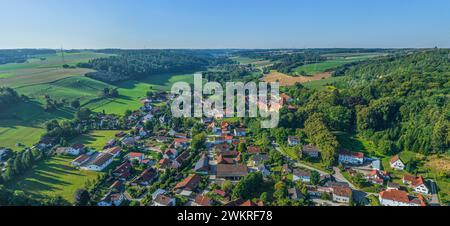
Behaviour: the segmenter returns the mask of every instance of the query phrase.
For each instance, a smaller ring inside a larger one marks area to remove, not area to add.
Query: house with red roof
[[[190,175],[182,181],[177,184],[174,188],[173,190],[175,191],[179,190],[194,191],[202,180],[202,177],[198,175],[194,174],[192,174]]]
[[[429,194],[429,188],[428,188],[424,179],[422,176],[418,176],[418,177],[407,174],[405,174],[402,180],[404,184],[408,185],[410,187],[415,191],[413,192],[424,194]]]
[[[405,166],[405,165],[401,160],[398,155],[395,156],[390,159],[390,164],[391,168],[398,170],[404,170]]]
[[[387,190],[379,193],[379,200],[381,205],[386,206],[424,206],[426,205],[424,200],[422,196],[414,197],[409,196],[407,192],[400,190]]]
[[[139,161],[137,162],[142,163],[145,158],[145,154],[137,152],[129,152],[131,153],[127,154],[127,159],[130,161]]]
[[[202,195],[197,195],[197,197],[195,199],[194,204],[197,206],[212,206],[212,200],[206,196]]]

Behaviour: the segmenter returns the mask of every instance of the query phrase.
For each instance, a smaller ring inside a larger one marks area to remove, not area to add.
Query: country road
[[[293,160],[283,152],[280,148],[278,144],[274,143],[272,143],[273,147],[284,156],[293,164],[298,167],[305,168],[311,170],[317,171],[321,176],[326,175],[330,175],[330,174],[326,172],[317,168],[307,165],[297,161]],[[358,188],[344,177],[341,172],[339,168],[335,167],[333,167],[334,174],[331,174],[338,182],[344,182],[348,183],[350,187],[354,190],[358,190]]]

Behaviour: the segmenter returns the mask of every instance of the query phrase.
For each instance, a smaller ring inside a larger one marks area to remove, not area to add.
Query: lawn
[[[61,196],[68,201],[73,202],[73,196],[75,191],[80,188],[83,188],[87,180],[92,180],[102,173],[87,171],[80,171],[70,165],[73,158],[69,157],[56,156],[38,164],[34,169],[27,172],[15,182],[10,185],[9,187],[14,190],[21,190],[37,199],[41,199],[53,196]]]
[[[114,135],[120,131],[114,130],[96,130],[88,134],[82,135],[76,138],[71,142],[72,144],[79,143],[83,144],[90,148],[92,148],[98,151],[103,150],[103,148],[108,141],[116,137]]]

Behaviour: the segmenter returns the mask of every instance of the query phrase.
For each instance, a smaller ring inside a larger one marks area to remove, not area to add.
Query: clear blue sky
[[[444,0],[218,0],[39,0],[0,0],[0,48],[25,48],[29,47],[50,48],[57,48],[62,45],[66,48],[245,48],[302,48],[325,47],[435,47],[450,47],[450,0]]]

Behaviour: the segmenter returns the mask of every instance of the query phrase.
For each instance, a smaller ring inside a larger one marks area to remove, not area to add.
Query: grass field
[[[119,98],[102,100],[90,103],[85,106],[97,112],[102,112],[104,111],[109,114],[115,114],[122,115],[127,109],[132,110],[139,108],[141,105],[140,100],[146,97],[146,92],[153,90],[159,90],[170,91],[172,84],[179,82],[184,82],[193,83],[193,74],[162,74],[158,75],[153,75],[146,79],[138,81],[125,81],[115,85],[118,89],[120,96]]]
[[[34,168],[26,173],[16,181],[9,186],[12,190],[21,190],[37,199],[42,199],[50,196],[61,196],[68,201],[73,202],[73,196],[75,191],[80,188],[84,187],[86,181],[95,179],[100,173],[88,171],[81,171],[74,168],[70,164],[73,159],[70,157],[56,156],[40,163]]]
[[[344,81],[346,77],[342,76],[340,77],[331,77],[305,83],[303,85],[308,88],[318,90],[333,90],[337,88],[333,85],[336,83],[337,84]]]
[[[110,140],[114,138],[116,133],[120,132],[119,131],[113,130],[98,130],[96,131],[92,131],[91,133],[80,136],[72,141],[71,143],[73,144],[78,143],[84,144],[86,146],[90,148],[92,148],[98,151],[102,150],[106,143]]]
[[[19,143],[29,146],[38,142],[41,136],[45,131],[42,124],[51,119],[67,119],[73,117],[73,110],[66,108],[60,109],[51,113],[44,111],[40,103],[35,101],[24,103],[22,103],[0,114],[0,146],[11,148],[16,151],[23,148],[14,146]]]

